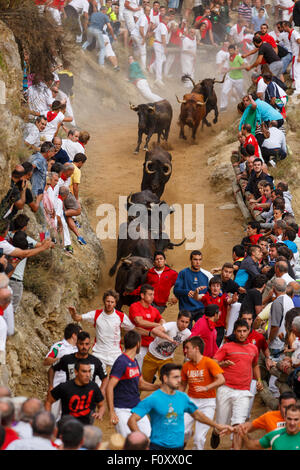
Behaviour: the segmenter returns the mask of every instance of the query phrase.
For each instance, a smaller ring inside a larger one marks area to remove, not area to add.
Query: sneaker
[[[74,222],[77,228],[81,228],[81,226],[77,220],[74,220]]]
[[[210,447],[211,445],[212,449],[216,449],[219,445],[220,443],[220,439],[219,434],[217,434],[213,432],[212,431],[210,442]]]
[[[72,255],[74,252],[73,247],[70,245],[66,246],[65,245],[64,249],[66,252],[67,253]]]
[[[276,167],[276,162],[273,160],[269,160],[269,162],[272,167]]]
[[[83,237],[79,236],[77,239],[78,242],[82,245],[86,245],[87,243],[84,239]]]
[[[116,66],[112,69],[117,72],[120,71],[120,67],[118,66]]]

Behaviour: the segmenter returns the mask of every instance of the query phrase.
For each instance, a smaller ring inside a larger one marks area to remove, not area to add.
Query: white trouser
[[[136,53],[137,56],[140,61],[141,66],[143,70],[146,70],[146,42],[143,43],[143,39],[140,37],[133,35],[131,35],[131,36]]]
[[[162,81],[162,78],[163,64],[166,60],[166,57],[163,45],[159,43],[155,42],[154,41],[153,47],[155,54],[155,59],[154,66],[156,78],[156,80]]]
[[[0,317],[0,356],[4,356],[3,357],[3,359],[1,358],[2,361],[5,362],[6,345],[7,333],[7,324],[5,320],[1,314]]]
[[[129,427],[128,427],[127,423],[129,419],[132,414],[130,408],[127,409],[115,408],[115,412],[118,417],[119,421],[118,424],[116,424],[115,428],[117,433],[121,434],[122,436],[126,438],[129,433],[130,435],[131,431]],[[141,432],[142,432],[148,437],[150,437],[151,431],[151,427],[149,419],[147,415],[146,415],[138,422],[138,426]]]
[[[48,9],[52,16],[55,22],[59,25],[61,25],[62,24],[61,15],[60,11],[58,9],[49,7]]]
[[[139,354],[136,355],[136,359],[140,368],[141,371],[142,369],[143,360],[145,356],[148,351],[148,347],[141,346]]]
[[[55,402],[51,405],[51,412],[54,416],[57,423],[60,420],[61,416],[61,410],[62,412],[61,405],[61,400],[59,400]]]
[[[250,401],[252,394],[249,390],[244,390],[234,389],[224,385],[217,388],[216,399],[216,422],[220,424],[226,424],[235,425],[243,423],[247,420]]]
[[[135,15],[139,12],[134,12],[125,8],[123,14],[124,20],[127,28],[130,34],[131,34],[134,28],[135,28],[134,13]]]
[[[182,75],[189,75],[193,80],[194,76],[195,62],[195,58],[194,56],[190,54],[182,51],[180,57],[181,61]],[[184,83],[184,87],[191,88],[192,84],[190,80],[188,80]]]
[[[237,302],[235,302],[230,306],[228,324],[226,334],[227,336],[231,334],[232,334],[235,321],[238,319],[241,303]]]
[[[7,335],[9,336],[14,335],[14,313],[13,304],[11,301],[10,303],[6,309],[4,311],[3,317],[6,322],[7,326]],[[8,288],[11,292],[11,293],[13,297],[13,291],[11,287],[9,285]]]
[[[151,91],[148,81],[145,79],[138,79],[136,83],[136,85],[140,92],[145,98],[147,101],[148,102],[154,102],[162,100],[164,98],[162,98]]]
[[[195,404],[198,408],[198,410],[204,413],[208,418],[213,419],[216,407],[216,398],[198,398],[200,399],[189,397]],[[205,443],[207,434],[210,428],[210,426],[204,424],[198,421],[195,421],[194,443],[193,450],[203,450]],[[194,419],[190,414],[186,413],[184,415],[185,439],[185,443],[192,435],[192,430]]]
[[[238,96],[238,99],[242,98],[243,94],[243,83],[244,83],[243,79],[239,79],[235,80],[232,79],[227,75],[223,85],[222,87],[221,98],[220,106],[221,108],[225,108],[228,106],[228,102],[229,94],[232,90],[236,90],[235,91]]]
[[[168,52],[164,66],[164,74],[167,78],[169,75],[169,73],[174,62],[176,56],[175,53],[169,52],[168,50]]]
[[[68,246],[71,245],[71,241],[70,234],[69,230],[68,225],[64,216],[64,214],[61,218],[62,225],[63,227],[64,245],[64,246]]]
[[[250,387],[250,391],[253,395],[253,396],[250,400],[248,414],[248,419],[250,419],[250,417],[254,401],[257,389],[256,390],[257,381],[254,379],[252,379]]]
[[[294,81],[295,89],[294,94],[296,95],[300,94],[300,62],[297,61],[298,57],[296,56],[294,56],[292,60],[291,75],[291,76]]]

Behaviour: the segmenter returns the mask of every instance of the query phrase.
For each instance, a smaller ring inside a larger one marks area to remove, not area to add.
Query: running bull
[[[206,103],[202,94],[194,93],[184,94],[183,100],[179,100],[176,95],[177,100],[181,105],[180,115],[179,118],[180,132],[179,137],[186,140],[186,137],[184,133],[184,127],[187,126],[192,129],[192,138],[195,139],[197,130],[201,121],[206,115]]]
[[[137,146],[134,153],[138,154],[141,145],[143,133],[147,135],[144,148],[147,152],[149,142],[153,134],[157,134],[158,138],[157,142],[160,143],[161,136],[167,142],[169,134],[173,112],[170,103],[166,100],[162,100],[154,103],[142,104],[135,106],[130,103],[130,109],[138,113],[138,139]]]
[[[163,193],[166,184],[170,178],[172,171],[172,162],[171,164],[172,157],[170,153],[160,147],[156,147],[152,150],[146,152],[145,159],[143,166],[143,177],[141,187],[142,191],[148,189],[149,189],[160,198]]]
[[[217,96],[214,89],[214,84],[219,83],[224,83],[226,73],[225,73],[222,80],[220,81],[214,79],[207,78],[200,81],[196,84],[192,78],[188,75],[184,75],[182,78],[182,81],[190,80],[193,85],[192,93],[197,93],[203,95],[204,100],[206,103],[206,113],[202,121],[202,128],[205,123],[209,128],[212,124],[207,121],[207,116],[210,111],[214,111],[214,116],[213,123],[216,124],[218,120],[218,115],[219,115],[217,103]]]

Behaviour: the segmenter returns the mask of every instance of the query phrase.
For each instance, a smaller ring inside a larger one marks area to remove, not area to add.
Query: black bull
[[[145,159],[143,167],[143,177],[141,187],[142,191],[148,189],[149,189],[160,198],[162,195],[166,184],[170,178],[172,171],[172,162],[171,164],[172,157],[170,153],[166,151],[159,147],[156,147],[152,150],[146,152]]]
[[[136,106],[130,104],[130,109],[134,110],[138,115],[139,122],[138,123],[138,139],[137,146],[134,153],[138,153],[141,145],[143,133],[147,135],[144,150],[148,150],[148,145],[152,135],[156,133],[158,137],[157,142],[160,143],[160,139],[162,136],[166,142],[168,139],[169,134],[173,113],[170,103],[166,100],[162,100],[154,103],[141,104]]]
[[[203,98],[206,103],[206,114],[202,121],[202,128],[205,123],[209,128],[212,124],[207,121],[207,116],[210,111],[214,111],[214,116],[213,123],[216,124],[218,120],[219,113],[217,103],[217,96],[214,89],[214,84],[219,83],[224,83],[226,73],[225,73],[222,80],[220,81],[213,79],[208,78],[198,82],[197,85],[194,81],[189,75],[185,75],[182,77],[182,81],[190,80],[193,85],[192,93],[202,94]]]

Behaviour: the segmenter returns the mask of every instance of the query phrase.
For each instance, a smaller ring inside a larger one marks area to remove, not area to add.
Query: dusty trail
[[[214,147],[214,137],[232,122],[232,116],[222,115],[219,123],[211,128],[198,131],[197,144],[192,144],[190,139],[183,141],[178,138],[179,128],[176,123],[180,106],[173,102],[174,115],[169,140],[172,147],[173,171],[171,178],[166,186],[163,198],[170,205],[175,203],[188,204],[204,203],[204,245],[201,249],[203,253],[203,267],[209,270],[231,260],[232,246],[241,241],[243,219],[238,209],[222,210],[216,208],[225,201],[217,198],[216,191],[209,183],[209,170],[207,160]],[[117,112],[94,117],[87,121],[83,118],[79,125],[89,130],[92,138],[87,147],[88,159],[82,171],[81,197],[88,198],[90,220],[95,230],[99,219],[96,215],[96,209],[99,204],[106,203],[112,204],[118,212],[119,195],[127,196],[131,192],[139,191],[142,178],[142,167],[144,159],[144,150],[137,155],[133,154],[137,137],[137,117],[134,112],[124,109]],[[104,289],[114,287],[114,278],[108,277],[108,272],[115,259],[116,249],[116,240],[102,240],[106,260],[103,269],[103,276],[98,296],[87,306],[82,305],[81,309],[99,307]],[[189,254],[184,245],[167,252],[168,263],[178,271],[189,265]],[[109,423],[107,414],[101,426],[106,440],[114,429]],[[164,315],[167,321],[174,321],[178,311],[176,306],[168,309]],[[221,449],[231,448],[230,440],[227,436],[222,442]],[[175,358],[182,364],[182,353],[178,352]],[[187,447],[192,448],[192,443]],[[209,443],[206,448],[210,449]]]

